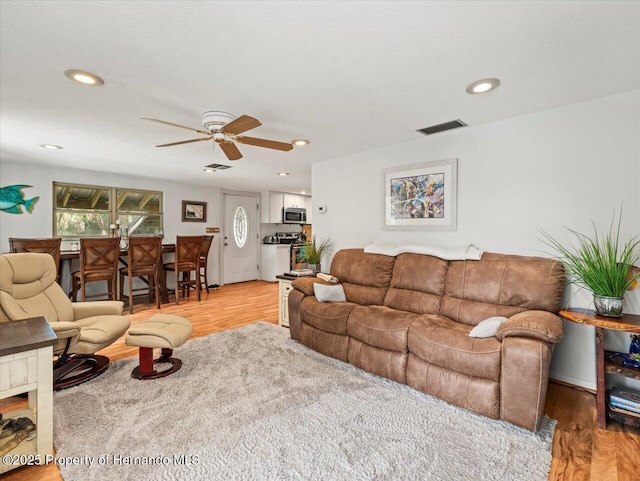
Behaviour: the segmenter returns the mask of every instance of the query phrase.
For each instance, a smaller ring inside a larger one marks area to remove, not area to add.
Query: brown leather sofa
[[[313,284],[322,281],[316,278],[297,278],[289,295],[290,337],[325,355],[350,363],[367,371],[404,384],[490,418],[505,420],[537,432],[543,415],[551,358],[555,344],[563,337],[563,324],[557,313],[564,286],[564,271],[561,263],[551,259],[489,253],[484,253],[481,260],[463,260],[449,261],[427,255],[404,253],[395,257],[366,253],[361,249],[347,249],[336,252],[329,273],[339,279],[345,291],[346,302],[319,302],[314,295]],[[470,330],[480,322],[492,316],[503,316],[508,318],[498,329],[495,337],[481,338],[469,337]]]

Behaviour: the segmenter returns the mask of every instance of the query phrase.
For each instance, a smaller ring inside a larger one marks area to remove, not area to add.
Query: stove
[[[276,233],[275,236],[278,240],[278,244],[295,244],[300,242],[301,233],[291,232],[285,232],[283,233]]]

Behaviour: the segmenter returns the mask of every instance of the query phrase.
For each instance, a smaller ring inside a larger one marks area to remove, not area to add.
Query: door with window
[[[224,237],[223,247],[224,251],[223,258],[224,267],[223,272],[223,283],[228,284],[258,279],[258,251],[259,245],[258,241],[259,231],[257,210],[258,202],[258,196],[228,194],[224,194],[224,223],[223,227]]]

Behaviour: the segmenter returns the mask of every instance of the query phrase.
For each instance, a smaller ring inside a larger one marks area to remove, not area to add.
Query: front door
[[[259,230],[257,210],[258,200],[256,196],[246,195],[224,194],[224,223],[223,228],[224,236],[223,243],[224,255],[223,283],[228,284],[258,279],[258,242]]]

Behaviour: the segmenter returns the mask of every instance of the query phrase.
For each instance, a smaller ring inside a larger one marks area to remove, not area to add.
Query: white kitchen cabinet
[[[273,282],[277,281],[276,276],[284,273],[290,271],[290,245],[286,244],[262,244],[262,251],[261,274],[261,279],[266,281]]]
[[[268,191],[266,192],[262,192],[262,210],[261,223],[282,223],[283,195],[282,193]]]
[[[298,208],[306,208],[306,200],[307,196],[294,194],[285,193],[283,196],[283,204],[284,208],[289,208],[293,207]]]

